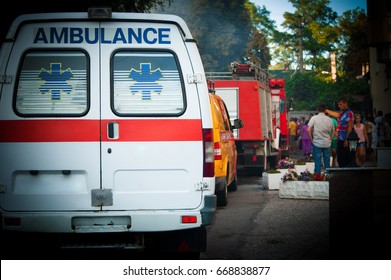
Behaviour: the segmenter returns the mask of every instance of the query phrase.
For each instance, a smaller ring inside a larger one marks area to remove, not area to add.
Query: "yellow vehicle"
[[[234,125],[231,124],[227,108],[222,98],[212,91],[209,95],[212,112],[213,126],[214,148],[215,180],[215,193],[217,197],[217,206],[226,206],[228,202],[227,197],[227,191],[237,191],[237,154],[233,130],[243,127],[243,122],[239,119],[234,119]]]

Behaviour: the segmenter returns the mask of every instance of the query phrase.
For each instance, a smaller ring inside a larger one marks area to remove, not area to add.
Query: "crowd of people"
[[[324,104],[319,105],[316,114],[310,114],[307,118],[303,116],[299,118],[290,117],[288,128],[289,134],[289,152],[291,155],[296,154],[300,154],[304,157],[312,156],[315,163],[315,176],[320,176],[322,165],[325,170],[330,167],[364,166],[366,161],[376,162],[377,158],[376,148],[381,147],[391,147],[391,113],[385,114],[381,111],[377,111],[372,114],[356,114],[349,108],[347,98],[341,97],[337,103],[339,111],[334,111],[326,108]],[[358,139],[355,158],[353,163],[350,155],[348,137],[353,130],[356,134]]]

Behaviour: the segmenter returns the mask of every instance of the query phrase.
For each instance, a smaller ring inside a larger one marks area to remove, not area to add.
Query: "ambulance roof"
[[[185,40],[193,40],[192,36],[185,21],[180,17],[176,15],[145,13],[134,13],[116,12],[110,13],[110,17],[90,17],[88,12],[81,13],[83,12],[70,13],[66,12],[67,13],[46,13],[26,14],[18,16],[13,22],[10,27],[5,40],[14,40],[20,27],[24,24],[31,22],[40,22],[53,21],[58,22],[65,21],[131,21],[165,23],[176,24],[181,31]]]

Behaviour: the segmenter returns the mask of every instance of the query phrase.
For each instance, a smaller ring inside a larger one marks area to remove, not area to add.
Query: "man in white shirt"
[[[325,115],[326,107],[323,103],[317,107],[318,114],[312,117],[309,122],[307,130],[310,137],[312,141],[313,149],[313,155],[315,166],[315,176],[317,180],[322,180],[321,171],[321,167],[322,155],[323,159],[324,169],[330,168],[330,148],[332,139],[335,133],[335,130],[333,122],[330,117]]]

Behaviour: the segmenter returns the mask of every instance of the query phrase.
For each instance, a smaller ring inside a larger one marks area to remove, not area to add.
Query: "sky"
[[[284,12],[293,12],[294,10],[292,4],[287,0],[249,0],[259,6],[265,6],[268,11],[270,11],[270,18],[275,21],[278,28],[284,20],[283,16]],[[340,15],[342,15],[344,11],[356,8],[358,7],[364,9],[365,13],[367,10],[367,0],[330,0],[330,7]]]

